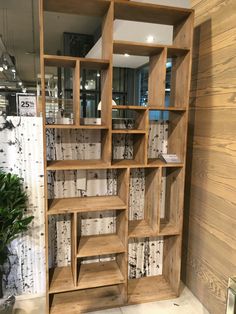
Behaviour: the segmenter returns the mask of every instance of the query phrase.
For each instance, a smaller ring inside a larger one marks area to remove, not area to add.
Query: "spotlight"
[[[16,73],[16,69],[14,68],[11,69],[12,73]]]
[[[0,72],[3,72],[4,70],[3,66],[0,66]]]
[[[153,43],[154,41],[154,36],[150,35],[148,37],[147,35],[146,41],[149,43]]]

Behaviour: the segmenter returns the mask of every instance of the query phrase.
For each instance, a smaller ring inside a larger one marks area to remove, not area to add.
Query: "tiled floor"
[[[121,308],[90,312],[90,314],[210,314],[202,305],[186,287],[185,287],[182,292],[181,296],[177,299],[148,303],[137,305],[123,307]],[[33,298],[35,299],[30,299],[18,301],[15,306],[14,314],[45,314],[45,306],[44,308],[45,298]]]

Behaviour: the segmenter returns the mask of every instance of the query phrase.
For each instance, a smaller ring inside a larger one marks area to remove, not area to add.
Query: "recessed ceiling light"
[[[129,57],[130,55],[127,53],[124,54],[125,57]]]
[[[18,82],[18,85],[21,86],[22,86],[22,82]]]
[[[0,72],[3,72],[4,69],[3,66],[0,66]]]
[[[14,68],[13,68],[10,70],[14,73],[16,73],[16,69]]]
[[[153,43],[154,41],[154,36],[152,35],[148,35],[146,39],[147,42],[149,43]]]
[[[97,77],[100,77],[100,73],[97,73]]]

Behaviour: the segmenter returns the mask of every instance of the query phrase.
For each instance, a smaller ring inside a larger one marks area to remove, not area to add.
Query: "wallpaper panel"
[[[24,183],[29,195],[29,213],[34,215],[35,219],[29,232],[13,242],[11,246],[12,254],[10,258],[10,262],[6,267],[6,294],[45,293],[45,271],[44,266],[45,262],[44,251],[44,191],[42,137],[42,118],[14,117],[8,117],[6,122],[1,116],[0,127],[0,169],[16,173],[24,178]],[[60,171],[48,173],[49,193],[49,198],[62,197],[83,197],[95,195],[115,195],[117,191],[116,170],[84,170],[82,171]],[[101,148],[101,133],[92,131],[85,134],[80,130],[66,130],[66,132],[58,130],[50,130],[47,134],[48,149],[47,153],[48,159],[77,159],[100,158]],[[163,239],[142,239],[129,243],[129,277],[134,278],[149,275],[162,274],[162,253]],[[70,236],[71,220],[70,215],[62,215],[49,218],[49,246],[50,250],[49,261],[50,266],[65,266],[70,264],[70,246],[71,240]],[[81,234],[86,235],[97,233],[115,233],[116,217],[115,212],[81,214],[82,226]],[[133,219],[142,219],[143,211],[145,187],[143,169],[137,169],[130,181],[130,194],[129,217]],[[150,157],[156,158],[158,152],[165,152],[167,145],[167,122],[157,120],[150,131],[149,150]],[[129,148],[129,138],[118,138],[113,154],[118,158],[130,157],[132,153]],[[55,139],[56,145],[51,145]]]

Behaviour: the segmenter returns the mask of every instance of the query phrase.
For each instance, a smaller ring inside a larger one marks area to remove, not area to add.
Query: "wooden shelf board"
[[[112,109],[123,110],[145,110],[143,111],[147,110],[147,107],[143,106],[137,106],[133,105],[129,106],[123,105],[112,105]]]
[[[109,60],[99,59],[87,58],[83,58],[67,56],[48,55],[44,55],[44,60],[45,66],[62,67],[71,67],[71,68],[75,67],[76,63],[76,61],[80,61],[81,67],[96,69],[106,69],[109,65]]]
[[[130,55],[141,56],[150,56],[159,54],[164,50],[162,49],[167,49],[167,54],[168,58],[182,56],[187,54],[190,50],[190,49],[181,48],[174,46],[169,45],[153,44],[137,42],[125,41],[118,40],[120,41],[114,41],[113,46],[113,53],[116,54],[124,54],[126,53]]]
[[[49,215],[56,214],[61,214],[75,212],[89,212],[109,210],[120,210],[128,208],[119,196],[95,196],[93,197],[82,197],[62,198],[49,200],[49,204],[50,204],[48,213]]]
[[[121,160],[113,160],[112,163],[112,167],[115,168],[124,168],[128,167],[135,168],[145,167],[145,165],[134,160],[123,159]]]
[[[50,314],[63,314],[67,313],[74,314],[78,314],[100,309],[120,307],[120,306],[125,305],[121,295],[120,290],[118,284],[113,286],[109,286],[103,287],[84,290],[75,291],[66,293],[59,294],[55,294],[53,297],[52,303],[50,311]]]
[[[157,236],[157,232],[154,232],[152,228],[148,224],[145,220],[131,220],[133,221],[129,221],[129,226],[128,228],[129,232],[128,234],[129,238],[135,238],[150,237]]]
[[[190,49],[186,48],[180,48],[172,46],[167,46],[167,57],[169,58],[173,58],[186,55],[186,54],[190,52]]]
[[[56,293],[70,291],[76,290],[73,282],[72,271],[70,266],[66,266],[68,267],[57,267],[49,270],[50,285],[49,292],[50,293]]]
[[[161,222],[160,226],[160,230],[159,235],[164,236],[172,235],[176,235],[180,234],[180,230],[179,229],[175,224],[169,223],[163,223]]]
[[[129,1],[115,0],[115,19],[129,20],[131,21],[153,23],[171,25],[175,25],[179,23],[188,17],[194,10],[167,6],[159,5],[155,4],[151,4]]]
[[[135,304],[155,301],[168,299],[172,298],[176,298],[177,296],[172,290],[169,284],[165,279],[164,276],[160,275],[161,276],[143,277],[145,278],[136,279],[132,279],[128,281],[128,304]]]
[[[95,0],[66,0],[68,1],[60,0],[45,0],[43,1],[44,7],[44,11],[48,11],[65,13],[70,14],[86,15],[93,16],[104,16],[109,7],[110,2],[105,0],[93,1]]]
[[[146,134],[146,131],[145,130],[133,129],[114,129],[113,131],[112,129],[112,134]]]
[[[121,253],[125,252],[125,248],[123,244],[119,238],[116,234],[105,234],[105,235],[83,236],[80,238],[77,257],[81,258],[82,257],[87,257],[103,255]]]
[[[81,289],[95,288],[96,287],[107,286],[124,283],[124,276],[122,275],[120,270],[116,262],[117,261],[110,261],[108,262],[99,262],[87,264],[81,264],[79,272],[78,283],[78,288]]]
[[[48,171],[53,170],[68,170],[87,169],[98,169],[109,168],[109,164],[101,160],[60,160],[56,161],[48,161],[47,164],[47,169]]]
[[[124,54],[126,53],[130,55],[139,56],[148,56],[155,55],[161,53],[165,46],[161,45],[150,44],[134,42],[126,41],[114,41],[113,48],[113,53],[116,54]]]
[[[178,167],[182,167],[185,165],[182,163],[166,163],[160,159],[156,158],[152,158],[154,159],[148,159],[148,166],[151,167],[162,167],[167,168]]]
[[[48,129],[89,129],[108,129],[108,127],[103,125],[90,125],[92,126],[85,125],[87,126],[83,125],[66,124],[46,124],[44,127]]]
[[[166,111],[174,111],[179,112],[177,111],[184,112],[188,109],[185,107],[170,107],[154,106],[148,106],[148,108],[151,112],[151,110]]]

